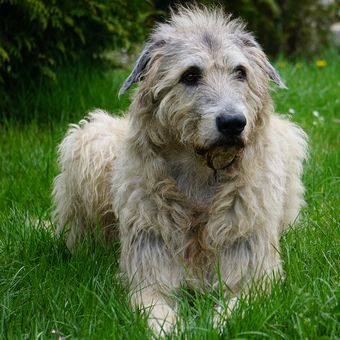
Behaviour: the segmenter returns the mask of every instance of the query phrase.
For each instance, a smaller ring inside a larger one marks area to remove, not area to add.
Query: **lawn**
[[[56,148],[66,130],[69,123],[76,122],[95,106],[117,113],[128,107],[128,96],[117,99],[117,91],[128,71],[124,70],[105,72],[81,65],[73,68],[63,68],[58,71],[57,84],[33,83],[18,88],[12,112],[6,112],[7,119],[2,119],[0,130],[0,339],[64,338],[75,339],[143,339],[151,337],[144,314],[131,312],[128,302],[128,288],[120,282],[117,263],[119,247],[106,248],[91,244],[84,245],[72,257],[65,247],[63,240],[54,237],[50,227],[45,226],[51,215],[51,191],[53,179],[57,172],[56,161]],[[175,337],[190,339],[246,338],[257,339],[340,339],[340,290],[339,283],[340,255],[339,197],[340,186],[340,60],[336,52],[327,52],[323,57],[328,65],[319,68],[314,61],[294,63],[281,61],[276,64],[289,89],[285,90],[273,90],[277,111],[289,115],[305,129],[310,139],[310,158],[305,167],[304,179],[307,205],[302,212],[299,222],[282,238],[281,250],[284,263],[285,279],[281,284],[277,284],[270,295],[250,296],[250,302],[241,301],[240,306],[231,316],[225,328],[219,331],[212,329],[211,316],[217,293],[183,292],[177,296],[180,307],[182,332]]]

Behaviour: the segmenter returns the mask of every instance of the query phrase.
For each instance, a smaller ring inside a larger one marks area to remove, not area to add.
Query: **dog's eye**
[[[202,73],[200,69],[196,66],[192,66],[194,67],[191,67],[182,74],[180,81],[181,82],[189,86],[194,86],[198,84],[202,77]]]
[[[233,71],[235,78],[236,79],[242,81],[246,80],[246,71],[244,67],[242,66],[238,66],[234,69],[234,73]]]

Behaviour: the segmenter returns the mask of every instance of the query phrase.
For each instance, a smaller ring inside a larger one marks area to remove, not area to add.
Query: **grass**
[[[75,122],[94,107],[100,107],[117,113],[128,106],[127,96],[117,100],[116,92],[127,73],[123,71],[102,72],[82,66],[60,69],[58,84],[52,85],[41,83],[19,88],[12,112],[5,112],[7,117],[20,114],[21,120],[3,119],[0,131],[0,339],[55,339],[60,337],[74,339],[142,339],[151,337],[144,314],[131,312],[128,302],[128,288],[121,283],[117,270],[118,247],[108,249],[90,244],[84,246],[71,256],[60,239],[55,238],[49,229],[44,228],[43,221],[50,219],[51,207],[50,196],[53,178],[56,174],[56,147],[70,122]],[[249,301],[242,301],[220,334],[211,327],[211,313],[218,293],[189,293],[185,290],[178,296],[183,332],[177,337],[192,339],[246,338],[253,339],[338,339],[340,335],[340,306],[339,268],[340,230],[339,225],[340,125],[339,121],[340,61],[335,53],[330,52],[325,55],[328,65],[322,69],[302,61],[301,65],[278,63],[279,70],[289,87],[288,91],[277,90],[273,94],[278,112],[285,114],[293,112],[292,119],[304,127],[310,138],[310,159],[306,165],[304,178],[308,206],[303,211],[299,224],[282,237],[281,248],[286,276],[283,283],[276,285],[269,296],[251,296]]]

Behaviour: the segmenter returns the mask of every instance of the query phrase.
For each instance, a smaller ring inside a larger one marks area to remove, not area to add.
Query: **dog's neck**
[[[180,146],[173,146],[172,146],[163,150],[162,155],[169,166],[169,175],[176,181],[179,188],[193,203],[205,207],[211,203],[219,185],[215,172],[207,166],[205,160],[195,154],[193,150]]]
[[[237,183],[237,177],[247,169],[251,169],[255,161],[254,156],[258,154],[258,144],[266,145],[266,129],[261,129],[261,134],[257,135],[251,140],[248,141],[247,146],[242,154],[241,158],[237,159],[233,165],[229,168],[221,170],[214,170],[209,167],[205,158],[195,154],[194,150],[189,147],[185,147],[182,145],[170,145],[161,151],[161,156],[167,164],[168,173],[176,182],[180,190],[196,205],[207,208],[212,204],[215,197],[227,182]]]

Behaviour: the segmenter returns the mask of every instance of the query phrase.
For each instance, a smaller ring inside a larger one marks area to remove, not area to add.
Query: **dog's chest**
[[[205,207],[209,206],[211,204],[219,186],[215,179],[213,171],[205,165],[195,159],[184,154],[179,154],[170,162],[170,171],[171,175],[175,180],[179,188],[188,198],[193,204]]]
[[[216,183],[202,182],[196,177],[189,173],[184,174],[182,173],[174,177],[180,190],[185,193],[186,196],[194,203],[200,206],[206,207],[206,206],[211,204],[217,189]]]

